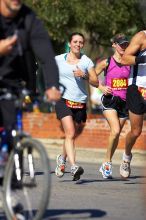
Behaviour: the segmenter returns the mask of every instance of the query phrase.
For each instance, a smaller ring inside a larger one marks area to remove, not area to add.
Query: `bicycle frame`
[[[21,155],[23,151],[23,148],[21,142],[23,138],[30,138],[31,136],[27,133],[23,131],[23,103],[25,99],[25,94],[23,98],[21,96],[21,98],[14,96],[10,93],[6,92],[4,95],[0,96],[1,99],[14,99],[16,108],[16,121],[15,128],[12,129],[11,133],[12,143],[14,154],[15,173],[17,181],[20,182],[21,182],[22,176],[23,168],[21,165]],[[28,160],[30,175],[31,180],[32,178],[32,182],[36,181],[35,180],[35,173],[34,169],[32,153],[32,149],[30,147],[28,150]],[[26,96],[28,96],[27,92],[25,92],[26,94]]]
[[[20,220],[20,215],[23,219],[32,220],[41,220],[45,211],[47,207],[50,195],[50,175],[48,175],[49,165],[49,159],[46,151],[44,146],[38,141],[34,139],[28,134],[23,130],[23,102],[25,97],[25,93],[23,97],[11,97],[15,101],[16,99],[16,122],[15,126],[11,131],[12,145],[12,149],[5,169],[5,173],[3,183],[4,194],[3,201],[3,205],[6,215],[9,220],[15,219]],[[35,207],[33,207],[33,197],[39,190],[39,197],[35,203]],[[39,171],[42,174],[38,174]],[[0,98],[1,101],[1,95]]]
[[[23,147],[21,143],[21,140],[26,137],[29,137],[30,139],[30,135],[25,133],[23,130],[23,122],[22,118],[23,114],[22,109],[18,107],[16,115],[16,130],[12,130],[12,134],[14,150],[14,154],[15,170],[17,181],[21,181],[22,176],[23,168],[21,164],[21,155],[23,151]],[[32,154],[32,150],[30,147],[28,150],[28,161],[30,176],[32,183],[36,182],[35,181],[35,173],[33,159]]]

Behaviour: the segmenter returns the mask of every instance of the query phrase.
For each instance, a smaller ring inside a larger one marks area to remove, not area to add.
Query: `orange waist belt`
[[[81,109],[86,107],[86,104],[85,103],[81,103],[68,100],[66,100],[66,105],[71,108],[77,109]]]
[[[141,94],[146,101],[146,88],[142,87],[138,87],[138,90]]]

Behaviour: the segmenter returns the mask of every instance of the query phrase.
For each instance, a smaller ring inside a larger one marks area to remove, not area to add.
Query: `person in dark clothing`
[[[37,17],[34,11],[33,11],[20,0],[1,0],[0,3],[0,88],[8,88],[13,89],[21,86],[22,82],[25,82],[27,88],[33,91],[31,92],[36,92],[36,61],[38,60],[42,67],[45,86],[45,92],[47,97],[49,101],[56,101],[60,99],[59,82],[59,78],[58,69],[54,57],[54,53],[48,34],[43,25],[41,20]],[[12,129],[15,122],[15,109],[13,103],[11,103],[11,108],[9,108],[10,104],[9,101],[3,101],[4,105],[0,102],[0,127],[4,127],[9,130]]]
[[[31,93],[34,94],[37,92],[36,85],[36,72],[37,74],[36,62],[40,64],[42,69],[45,86],[45,94],[49,101],[58,101],[61,96],[59,89],[59,75],[57,66],[55,61],[55,57],[48,34],[43,25],[41,21],[37,17],[35,13],[28,7],[24,4],[22,4],[22,0],[0,0],[0,95],[4,94],[2,88],[10,89],[14,92],[19,92],[19,90],[24,84],[27,89],[31,90]],[[16,117],[16,110],[15,105],[13,100],[0,100],[0,141],[2,142],[3,131],[6,133],[8,145],[8,151],[10,152],[13,146],[11,143],[11,130],[15,127]],[[3,159],[0,162],[0,179],[3,178],[5,166],[7,161],[3,155]],[[0,147],[0,154],[1,152],[1,144]]]

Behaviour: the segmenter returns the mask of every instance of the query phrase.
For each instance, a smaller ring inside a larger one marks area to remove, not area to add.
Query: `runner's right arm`
[[[99,63],[97,65],[95,69],[97,76],[99,76],[106,68],[108,64],[108,59],[105,59],[103,60]],[[102,92],[102,93],[106,95],[111,93],[111,88],[108,86],[106,86],[103,84],[104,83],[99,80],[99,87],[98,87]]]
[[[123,56],[122,55],[121,64],[126,65],[135,65],[136,63],[136,56],[137,52],[138,52],[142,49],[143,41],[145,40],[145,36],[144,32],[140,31],[142,32],[139,32],[135,35],[134,36],[131,40],[129,45],[126,49]]]

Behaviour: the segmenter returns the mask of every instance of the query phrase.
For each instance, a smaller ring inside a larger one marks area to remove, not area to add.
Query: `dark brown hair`
[[[73,32],[69,37],[69,42],[71,42],[72,38],[74,37],[72,36],[78,35],[82,37],[85,42],[85,38],[83,34],[79,32]]]

